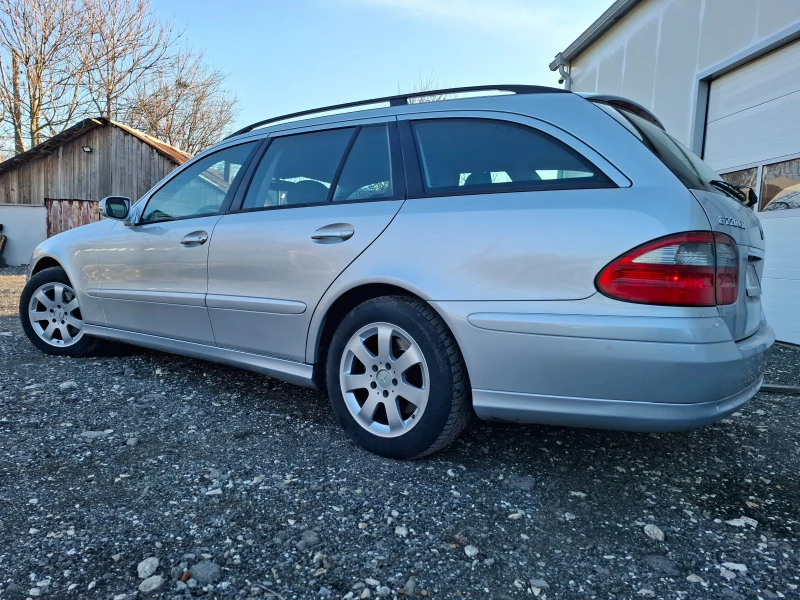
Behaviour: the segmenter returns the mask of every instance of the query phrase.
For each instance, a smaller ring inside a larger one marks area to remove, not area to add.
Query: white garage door
[[[704,158],[731,183],[754,186],[760,197],[758,212],[765,234],[767,249],[763,286],[763,306],[768,320],[776,331],[779,340],[800,345],[800,42],[795,42],[750,63],[712,82],[710,90]]]

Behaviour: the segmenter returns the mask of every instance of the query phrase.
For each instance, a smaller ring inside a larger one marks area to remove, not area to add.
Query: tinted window
[[[571,186],[568,184],[587,185],[603,185],[609,183],[608,179],[580,155],[550,136],[527,127],[498,121],[472,119],[419,120],[413,124],[418,145],[425,189],[436,191],[457,191],[478,190],[501,191],[505,188]]]
[[[357,200],[392,197],[393,193],[391,181],[391,168],[389,142],[386,125],[364,127],[360,132],[348,156],[338,182],[333,200]]]
[[[330,187],[349,141],[353,134],[353,128],[322,131],[274,138],[258,167],[251,183],[243,204],[243,209],[319,203],[327,200]]]
[[[685,186],[691,189],[704,190],[722,194],[719,189],[709,183],[723,178],[711,167],[695,154],[656,125],[634,114],[624,110],[619,110],[635,128],[643,142]]]
[[[217,213],[242,166],[258,142],[252,142],[231,147],[212,154],[198,161],[177,175],[155,193],[148,202],[142,216],[142,222],[153,222],[193,216],[203,216]]]

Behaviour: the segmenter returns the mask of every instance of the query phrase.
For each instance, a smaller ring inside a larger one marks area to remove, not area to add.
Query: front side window
[[[788,161],[764,166],[762,171],[761,204],[760,210],[765,211],[800,209],[800,158]]]
[[[195,216],[205,216],[215,214],[219,211],[242,166],[258,142],[252,142],[227,148],[214,153],[196,162],[178,174],[151,196],[141,218],[144,223],[164,221]]]
[[[524,126],[501,121],[477,119],[433,119],[413,122],[425,187],[428,192],[504,191],[522,187],[550,189],[554,187],[599,187],[611,185],[607,177],[578,153],[549,135]]]
[[[343,155],[354,132],[353,128],[329,130],[279,137],[272,140],[255,173],[246,195],[242,209],[251,209],[292,205],[305,205],[325,202]]]

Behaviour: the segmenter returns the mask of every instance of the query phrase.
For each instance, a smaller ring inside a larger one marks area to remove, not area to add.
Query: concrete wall
[[[8,265],[27,265],[35,247],[46,239],[46,210],[44,206],[0,204],[0,222],[3,226],[3,233],[8,239],[2,256]]]
[[[616,94],[635,100],[653,111],[676,138],[697,151],[703,131],[695,126],[695,116],[698,110],[698,80],[718,70],[721,65],[739,54],[748,54],[776,39],[794,35],[800,24],[800,0],[644,0],[610,29],[605,35],[572,61],[570,67],[574,91]],[[700,123],[704,123],[704,115],[698,115]]]

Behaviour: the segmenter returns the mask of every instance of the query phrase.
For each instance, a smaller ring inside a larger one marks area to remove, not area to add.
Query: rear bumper
[[[733,413],[757,393],[763,382],[762,376],[753,385],[730,397],[721,400],[702,403],[685,404],[625,401],[591,398],[577,398],[503,392],[473,389],[473,406],[480,419],[579,427],[649,432],[677,431],[691,429],[713,423]]]
[[[513,313],[476,313],[474,303],[436,303],[458,340],[469,371],[475,412],[483,419],[640,431],[663,431],[689,429],[705,425],[729,415],[755,395],[762,385],[765,364],[775,337],[772,328],[764,321],[757,333],[739,342],[733,342],[722,320],[710,314],[691,316],[677,314],[673,317],[588,315]]]

